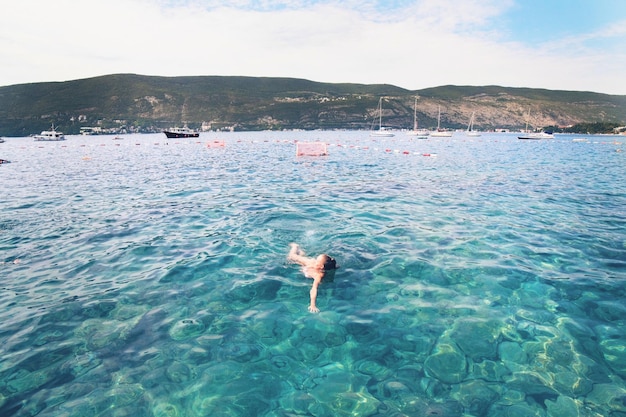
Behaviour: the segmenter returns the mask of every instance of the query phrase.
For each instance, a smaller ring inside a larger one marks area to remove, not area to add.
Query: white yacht
[[[65,136],[62,132],[58,132],[54,127],[54,125],[52,125],[50,130],[44,131],[43,131],[38,135],[34,135],[34,140],[37,141],[61,141],[65,140]]]

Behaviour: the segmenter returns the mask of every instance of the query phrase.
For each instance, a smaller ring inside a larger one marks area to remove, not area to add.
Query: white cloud
[[[433,0],[384,2],[368,1],[230,1],[82,0],[22,0],[0,18],[1,59],[0,80],[3,85],[24,82],[73,79],[113,73],[128,72],[153,75],[236,75],[293,77],[328,82],[386,83],[412,89],[448,84],[498,85],[590,90],[626,95],[626,87],[616,82],[624,67],[623,51],[608,65],[599,62],[608,58],[596,50],[592,60],[576,52],[581,38],[624,36],[624,25],[618,24],[601,32],[534,47],[504,40],[507,36],[499,31],[497,18],[513,6],[512,0]],[[589,73],[602,71],[604,79],[593,79]]]

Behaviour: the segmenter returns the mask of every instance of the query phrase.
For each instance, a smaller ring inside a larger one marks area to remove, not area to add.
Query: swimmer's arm
[[[321,280],[321,276],[317,277],[315,277],[310,292],[310,304],[308,308],[308,310],[312,313],[317,313],[320,311],[319,310],[316,306],[316,301],[318,289],[318,286]]]

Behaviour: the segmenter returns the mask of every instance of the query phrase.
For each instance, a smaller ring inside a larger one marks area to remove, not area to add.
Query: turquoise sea
[[[0,416],[273,416],[435,416],[439,417],[626,416],[626,147],[618,136],[557,136],[554,140],[522,141],[511,134],[487,134],[471,139],[458,132],[451,138],[417,140],[398,132],[394,138],[372,139],[367,132],[260,132],[252,133],[203,133],[199,139],[167,140],[164,135],[70,137],[64,142],[35,143],[31,138],[10,138],[0,145],[0,158],[12,161],[0,166]],[[285,261],[290,242],[298,242],[308,254],[330,253],[342,267],[324,279],[318,297],[319,314],[307,312],[310,283],[298,266]],[[328,143],[328,157],[296,157],[295,141]]]

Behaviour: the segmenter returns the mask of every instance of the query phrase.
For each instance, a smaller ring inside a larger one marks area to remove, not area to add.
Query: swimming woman
[[[318,313],[319,311],[316,305],[317,289],[324,276],[327,271],[333,270],[338,268],[335,259],[326,254],[322,254],[314,258],[305,256],[299,245],[291,242],[288,256],[288,260],[295,262],[301,265],[305,277],[313,279],[313,283],[310,292],[310,303],[308,310],[313,313]]]

